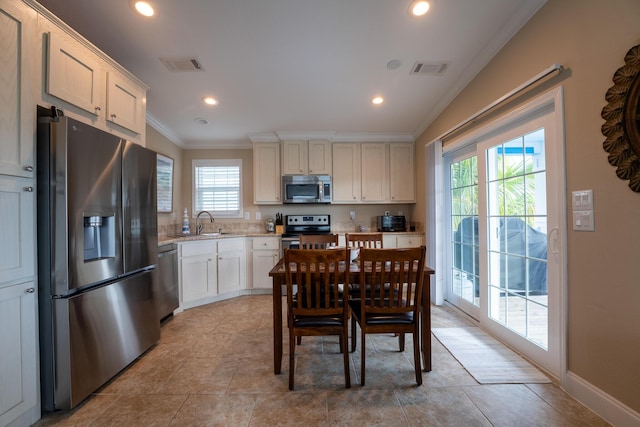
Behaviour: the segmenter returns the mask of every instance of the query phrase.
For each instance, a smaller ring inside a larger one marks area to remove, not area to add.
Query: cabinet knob
[[[35,292],[35,289],[32,287],[28,288],[25,291],[25,293],[29,293],[30,294]]]
[[[33,190],[34,190],[32,186],[26,186],[28,187],[23,187],[23,191],[28,192],[33,192]]]
[[[31,165],[26,165],[22,168],[26,171],[32,172],[34,169],[35,168]]]

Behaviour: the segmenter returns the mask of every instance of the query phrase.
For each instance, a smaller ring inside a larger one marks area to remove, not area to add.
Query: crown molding
[[[277,134],[281,141],[292,140],[333,140],[335,132],[331,131],[318,131],[304,132],[282,131],[276,131],[275,133]]]
[[[154,116],[147,111],[146,116],[147,123],[157,131],[168,139],[173,143],[181,148],[185,148],[184,142],[179,138],[177,134]]]

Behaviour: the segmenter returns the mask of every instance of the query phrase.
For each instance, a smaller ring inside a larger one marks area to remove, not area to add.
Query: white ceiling
[[[417,137],[456,95],[547,0],[432,0],[430,13],[420,18],[408,16],[409,0],[151,0],[157,13],[152,19],[135,15],[128,0],[37,0],[43,5],[150,86],[147,97],[148,122],[172,141],[185,148],[247,146],[251,139],[306,136],[327,134],[336,140],[363,139],[411,139]],[[159,58],[198,58],[205,72],[170,72]],[[409,75],[415,61],[447,63],[446,71],[441,75]],[[221,103],[214,107],[205,106],[201,99],[207,95],[215,96]],[[369,101],[375,95],[383,95],[385,104],[374,107]],[[393,71],[386,68],[389,60],[401,60],[401,66]],[[196,123],[197,118],[206,119],[207,125]]]

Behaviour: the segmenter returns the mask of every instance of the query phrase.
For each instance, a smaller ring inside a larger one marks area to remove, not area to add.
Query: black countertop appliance
[[[406,232],[406,221],[405,216],[383,215],[385,216],[377,216],[377,230],[380,232]]]

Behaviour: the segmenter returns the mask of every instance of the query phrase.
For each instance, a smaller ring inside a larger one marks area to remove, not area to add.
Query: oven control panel
[[[286,226],[326,226],[330,225],[330,215],[288,215],[286,218]]]

